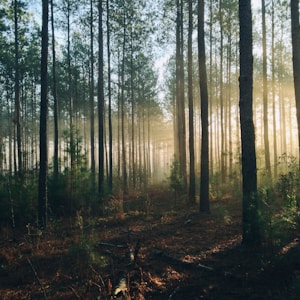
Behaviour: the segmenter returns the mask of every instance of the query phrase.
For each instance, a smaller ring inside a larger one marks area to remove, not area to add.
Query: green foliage
[[[259,190],[259,197],[260,209],[259,209],[261,228],[266,243],[272,246],[278,246],[289,240],[289,239],[296,231],[299,227],[300,221],[300,214],[297,202],[297,196],[299,192],[300,174],[296,159],[293,157],[285,157],[287,163],[286,168],[287,172],[280,175],[274,187],[264,187]]]
[[[109,257],[104,256],[99,254],[95,246],[97,241],[94,228],[95,223],[90,223],[86,226],[84,218],[80,212],[77,212],[76,217],[75,225],[80,231],[79,239],[70,247],[69,252],[71,256],[75,260],[76,264],[75,265],[79,267],[82,276],[86,270],[88,270],[89,266],[92,265],[100,267],[105,267],[109,262]],[[86,227],[89,227],[90,231],[86,232]]]
[[[37,178],[29,174],[28,178],[21,179],[17,177],[13,177],[9,175],[4,175],[0,176],[0,219],[2,224],[9,224],[13,226],[16,221],[18,223],[14,225],[18,225],[29,222],[35,222],[36,210]]]
[[[185,191],[185,188],[184,179],[181,175],[180,172],[180,164],[178,160],[174,159],[171,165],[170,170],[170,176],[168,177],[169,181],[170,188],[174,191],[175,197],[175,202],[176,200],[178,195],[182,195]]]
[[[226,224],[230,224],[232,221],[232,216],[231,216],[229,211],[225,204],[220,201],[216,201],[214,204],[213,211],[214,215],[216,215],[217,219]]]
[[[49,186],[49,202],[51,211],[56,215],[68,215],[73,213],[82,207],[90,207],[96,196],[92,195],[91,182],[90,178],[91,174],[88,168],[87,153],[83,148],[82,143],[83,145],[82,139],[79,135],[78,130],[71,129],[73,131],[65,131],[64,136],[65,142],[67,146],[65,152],[64,165],[68,165],[70,156],[73,156],[74,160],[71,166],[65,168],[63,172],[56,178],[50,175]]]

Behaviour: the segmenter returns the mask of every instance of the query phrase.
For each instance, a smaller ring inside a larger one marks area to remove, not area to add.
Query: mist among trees
[[[44,0],[40,1],[18,0],[0,0],[0,224],[7,241],[23,245],[35,245],[30,251],[42,251],[50,232],[65,246],[68,233],[75,242],[66,251],[77,268],[75,274],[90,267],[96,275],[101,263],[95,261],[95,229],[103,240],[97,243],[97,247],[128,248],[134,257],[125,267],[128,276],[120,279],[109,269],[105,279],[95,285],[99,290],[92,295],[113,295],[111,279],[116,291],[125,279],[129,295],[130,276],[155,285],[150,273],[142,270],[140,251],[144,251],[143,262],[151,267],[148,256],[186,266],[186,260],[178,260],[164,251],[149,255],[152,246],[145,240],[132,245],[132,228],[140,224],[153,239],[176,232],[175,222],[181,222],[179,247],[191,235],[189,243],[193,244],[198,231],[184,232],[191,223],[207,233],[207,247],[215,247],[211,241],[222,238],[221,227],[226,232],[217,249],[235,249],[241,255],[238,245],[257,251],[270,267],[269,255],[287,253],[289,249],[299,247],[300,162],[300,45],[299,0],[271,0],[185,0],[123,0]],[[127,233],[126,247],[107,240],[115,225],[124,228]],[[40,280],[30,256],[25,262],[31,268],[46,300],[46,290]],[[0,273],[10,265],[8,251],[0,254]],[[108,250],[100,258],[110,260],[115,269],[117,254]],[[201,272],[209,270],[221,280],[215,269],[200,264],[195,268]],[[77,292],[73,285],[70,290],[77,298],[88,299],[87,294]],[[16,242],[20,233],[27,237],[25,242]],[[195,259],[199,262],[210,253],[204,252]],[[173,224],[172,230],[165,230],[164,224]],[[299,278],[299,271],[293,269],[294,278]],[[56,236],[59,231],[68,232],[62,237]],[[156,241],[159,246],[171,240]],[[267,265],[259,265],[258,270],[265,270]],[[135,269],[127,266],[139,266],[140,274]],[[255,279],[262,273],[253,272]],[[84,267],[81,258],[86,258]],[[205,241],[199,241],[204,248]]]

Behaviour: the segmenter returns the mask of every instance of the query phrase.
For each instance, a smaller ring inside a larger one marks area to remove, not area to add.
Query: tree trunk
[[[298,129],[298,143],[299,165],[300,168],[300,36],[299,13],[299,0],[291,0],[291,19],[292,37],[292,41],[293,63],[294,86],[295,92],[296,110]]]
[[[177,127],[178,141],[179,157],[177,158],[180,164],[180,174],[183,180],[184,187],[186,184],[186,139],[185,116],[184,90],[184,73],[183,50],[183,4],[182,0],[177,0],[176,3],[177,8],[176,29],[176,98],[177,120]]]
[[[275,30],[274,15],[274,0],[272,0],[271,14],[272,16],[272,43],[271,41],[272,47],[272,55],[271,53],[272,59],[271,57],[272,65],[272,104],[273,124],[273,133],[274,163],[274,181],[276,181],[278,176],[278,160],[277,155],[278,157],[277,150],[277,133],[276,116],[276,112],[275,91],[275,35],[274,28]]]
[[[121,130],[122,158],[122,168],[123,186],[123,190],[126,194],[127,192],[127,175],[126,158],[125,137],[125,99],[124,95],[125,77],[125,56],[126,34],[126,21],[125,10],[123,13],[123,39],[122,52],[121,81]]]
[[[104,180],[104,88],[103,65],[103,30],[102,17],[103,11],[102,4],[102,0],[98,0],[98,14],[99,12],[98,21],[98,44],[99,42],[98,49],[98,147],[99,155],[98,159],[99,159],[98,165],[99,169],[98,180],[98,189],[100,201],[100,205],[102,205],[103,198]]]
[[[224,42],[223,23],[222,1],[223,0],[219,0],[219,7],[220,29],[220,69],[219,73],[220,89],[220,123],[221,145],[221,150],[220,148],[221,154],[220,153],[221,159],[221,179],[222,187],[225,182],[226,178],[226,174],[225,159],[226,149],[224,123],[224,98],[223,77],[223,60],[224,54],[223,50],[224,46],[223,47]]]
[[[90,116],[90,137],[91,159],[91,189],[93,193],[96,189],[96,177],[95,154],[95,121],[94,100],[94,87],[95,89],[94,82],[94,28],[93,23],[94,19],[93,8],[94,10],[93,4],[93,0],[90,0],[90,89],[89,94]]]
[[[51,20],[52,42],[52,61],[53,71],[52,69],[53,75],[53,90],[54,106],[53,110],[54,116],[54,161],[53,159],[54,168],[53,173],[54,171],[54,177],[55,181],[57,180],[59,171],[58,148],[59,138],[58,113],[58,105],[56,77],[56,61],[55,40],[54,19],[54,9],[53,0],[50,0],[51,10]]]
[[[46,227],[47,225],[47,206],[48,202],[47,195],[47,173],[48,157],[47,134],[48,103],[48,76],[47,72],[48,66],[48,6],[48,0],[43,0],[42,5],[42,39],[41,62],[41,100],[40,123],[40,158],[39,181],[38,210],[39,226]]]
[[[198,52],[199,72],[201,107],[201,122],[202,128],[201,151],[201,171],[200,188],[200,212],[210,212],[209,193],[209,144],[208,121],[208,97],[207,80],[206,63],[205,46],[204,23],[204,0],[198,0]]]
[[[135,146],[136,142],[135,141],[135,106],[134,87],[134,83],[135,75],[133,63],[133,34],[132,29],[131,27],[130,38],[130,68],[131,72],[130,77],[130,88],[131,108],[131,148],[132,146],[131,153],[131,165],[130,169],[132,173],[130,177],[132,181],[132,186],[134,190],[136,186],[136,163]]]
[[[253,66],[252,43],[252,23],[251,0],[239,0],[240,43],[240,76],[239,80],[240,84],[240,98],[239,102],[240,112],[241,136],[242,151],[243,201],[243,242],[248,245],[257,244],[260,242],[259,236],[257,212],[257,175],[256,162],[255,139],[255,134],[253,120],[253,95]]]
[[[270,150],[269,149],[269,140],[268,119],[268,92],[267,71],[267,59],[266,38],[266,31],[265,10],[265,0],[261,0],[262,12],[262,37],[263,59],[263,112],[264,134],[264,146],[266,170],[269,175],[271,175]],[[271,179],[271,176],[268,177]]]
[[[188,93],[189,115],[189,148],[190,162],[189,191],[189,201],[194,204],[195,201],[195,169],[194,146],[194,120],[193,97],[193,57],[192,44],[193,22],[193,4],[192,0],[189,0],[188,5],[189,3],[189,16],[188,39]]]
[[[107,27],[107,54],[108,74],[108,121],[109,141],[109,168],[108,185],[110,192],[112,192],[113,182],[113,170],[112,163],[113,165],[112,148],[112,118],[111,89],[111,63],[110,42],[110,30],[109,19],[110,13],[109,4],[109,0],[106,1],[107,9],[107,23],[106,21]]]
[[[15,116],[14,120],[16,128],[17,144],[17,158],[18,160],[16,169],[21,179],[23,171],[22,169],[23,165],[22,160],[22,144],[21,131],[20,108],[20,80],[19,57],[19,33],[18,6],[18,1],[14,0],[14,20],[15,42],[15,50],[14,48],[15,54]]]
[[[68,75],[68,94],[69,108],[69,112],[70,142],[70,152],[71,174],[71,179],[70,177],[71,183],[71,194],[73,191],[73,172],[75,161],[74,135],[73,112],[73,97],[72,84],[71,63],[71,51],[70,47],[71,39],[71,26],[70,22],[71,7],[70,0],[68,0],[67,5],[67,53]]]

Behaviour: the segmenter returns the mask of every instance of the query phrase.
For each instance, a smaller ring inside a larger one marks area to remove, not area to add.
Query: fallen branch
[[[100,242],[96,245],[101,246],[106,246],[118,248],[125,248],[128,246],[126,245],[115,244],[103,242]]]
[[[27,258],[27,261],[31,268],[34,274],[36,279],[42,290],[44,295],[44,298],[47,299],[47,295],[44,287],[40,280],[38,275],[29,258]]]
[[[226,277],[231,276],[229,277],[233,277],[233,274],[230,272],[223,271],[217,270],[211,267],[198,263],[184,261],[181,259],[170,255],[164,251],[159,251],[161,250],[154,252],[154,256],[163,258],[164,259],[168,262],[171,263],[178,265],[181,267],[186,268],[191,268],[200,269],[206,271],[212,272],[219,273]]]
[[[203,269],[207,271],[214,271],[214,269],[208,266],[198,263],[184,261],[181,259],[170,255],[164,251],[157,251],[153,254],[157,257],[160,257],[166,260],[166,261],[174,263],[183,267],[192,268],[198,268]]]

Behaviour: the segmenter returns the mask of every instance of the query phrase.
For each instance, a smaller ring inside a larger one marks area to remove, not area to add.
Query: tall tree
[[[93,24],[94,20],[94,16],[93,9],[94,9],[93,0],[90,0],[90,90],[89,94],[90,116],[90,132],[91,164],[91,185],[92,191],[94,191],[96,186],[95,177],[96,179],[95,154],[95,126],[94,99],[94,46],[94,28]]]
[[[53,109],[54,119],[54,157],[53,161],[54,173],[54,178],[57,179],[59,170],[59,144],[58,146],[59,140],[59,128],[58,121],[59,117],[58,108],[57,85],[56,74],[56,57],[55,38],[54,17],[54,7],[53,0],[50,0],[51,10],[51,21],[52,43],[52,59],[53,87],[53,91],[54,105]]]
[[[104,183],[104,87],[103,64],[103,11],[102,0],[98,0],[98,98],[98,156],[98,166],[99,170],[98,179],[98,190],[101,203],[102,206]]]
[[[126,41],[126,17],[125,4],[122,12],[123,20],[123,31],[122,50],[122,54],[120,76],[121,93],[120,96],[121,106],[120,104],[121,114],[121,134],[122,164],[123,190],[126,194],[128,188],[127,185],[127,173],[126,153],[125,140],[125,90],[124,92],[125,84],[125,63]]]
[[[292,42],[293,64],[294,87],[295,92],[296,106],[296,110],[298,129],[298,142],[299,164],[300,168],[300,35],[299,12],[299,0],[291,0],[290,4],[291,12],[291,22]]]
[[[226,164],[225,160],[226,148],[225,140],[224,109],[224,96],[223,75],[224,53],[224,32],[223,11],[223,1],[219,0],[219,10],[218,15],[219,13],[220,29],[220,62],[219,64],[220,68],[219,72],[220,94],[220,130],[221,138],[220,136],[221,142],[221,151],[220,155],[221,161],[221,180],[223,185],[225,183],[226,175]]]
[[[253,58],[252,21],[251,0],[239,0],[240,43],[240,75],[239,79],[240,87],[240,98],[239,102],[240,112],[241,137],[242,151],[242,172],[243,202],[243,242],[247,245],[256,244],[260,242],[259,235],[257,208],[257,176],[256,161],[255,138],[255,134],[253,120],[253,64]]]
[[[15,116],[14,120],[16,128],[17,142],[17,148],[18,168],[18,172],[19,176],[22,176],[22,169],[23,165],[22,160],[22,147],[21,118],[20,105],[21,107],[20,100],[20,62],[19,43],[20,45],[19,36],[19,18],[20,4],[18,0],[14,0],[14,38],[15,38],[14,42],[15,50],[14,48],[15,56]]]
[[[209,143],[208,120],[208,98],[207,77],[206,64],[205,45],[204,22],[204,0],[198,0],[198,52],[199,74],[199,78],[201,106],[201,123],[202,127],[201,144],[201,171],[200,188],[200,212],[210,212],[209,193]]]
[[[71,22],[72,4],[71,0],[63,0],[66,2],[65,5],[65,10],[67,21],[67,57],[68,79],[68,89],[69,119],[70,129],[69,127],[70,133],[70,143],[69,147],[71,164],[71,193],[73,189],[73,171],[75,163],[74,132],[74,111],[73,107],[74,103],[73,94],[72,77],[71,58]]]
[[[48,0],[42,0],[42,37],[41,60],[41,100],[40,123],[40,158],[39,181],[38,210],[39,222],[39,226],[46,227],[47,225],[47,206],[48,202],[47,195],[47,170],[48,158],[47,135],[48,104],[48,25],[49,5]]]
[[[113,136],[112,135],[112,103],[111,82],[111,59],[110,38],[110,13],[109,0],[107,0],[106,2],[107,22],[106,20],[107,38],[107,63],[108,71],[107,69],[108,75],[108,118],[109,140],[109,169],[108,184],[110,191],[112,191],[113,183],[113,157],[112,140]]]
[[[272,25],[271,34],[272,38],[271,45],[271,59],[272,85],[272,105],[273,125],[273,129],[274,159],[274,179],[276,182],[278,174],[277,151],[277,131],[276,116],[275,85],[275,24],[274,17],[275,13],[274,4],[274,0],[272,0],[271,5],[271,13]]]
[[[183,33],[183,0],[176,0],[177,17],[176,18],[176,111],[177,119],[178,151],[178,159],[180,166],[180,174],[183,179],[185,188],[187,183],[186,164],[186,137],[185,114],[185,108],[184,85],[184,57],[183,50],[184,52]]]
[[[195,173],[194,140],[194,120],[193,97],[193,56],[192,45],[193,23],[193,1],[189,0],[188,2],[189,10],[188,8],[189,13],[188,30],[188,95],[189,117],[189,142],[190,168],[189,173],[190,171],[189,182],[189,199],[191,203],[195,202]]]
[[[264,134],[264,145],[265,159],[266,169],[269,175],[271,174],[270,151],[269,148],[269,140],[268,119],[268,90],[267,69],[267,57],[266,36],[266,23],[265,0],[261,0],[262,12],[262,38],[263,60],[263,112]]]

